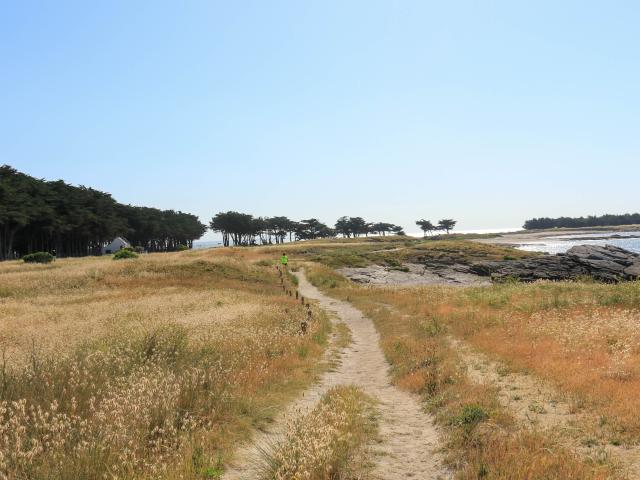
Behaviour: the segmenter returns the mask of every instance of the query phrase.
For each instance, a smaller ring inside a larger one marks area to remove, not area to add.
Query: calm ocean
[[[561,236],[550,237],[520,245],[517,248],[530,251],[541,251],[551,253],[561,253],[565,252],[572,247],[578,245],[612,245],[632,251],[640,253],[640,237],[640,232],[603,232]],[[621,238],[606,238],[598,239],[598,237],[609,237],[615,235]]]

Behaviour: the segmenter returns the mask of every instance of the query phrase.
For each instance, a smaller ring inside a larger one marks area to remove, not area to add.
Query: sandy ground
[[[379,345],[379,336],[372,322],[359,311],[348,303],[330,298],[311,285],[302,274],[298,274],[300,293],[306,297],[318,300],[322,308],[335,313],[338,319],[348,325],[352,335],[352,343],[341,351],[336,368],[324,374],[320,380],[289,406],[267,431],[256,433],[251,444],[244,447],[239,452],[234,466],[224,476],[225,480],[253,479],[258,478],[258,466],[262,450],[281,440],[288,417],[303,414],[312,408],[324,393],[333,386],[344,384],[352,384],[360,387],[379,401],[380,442],[377,446],[373,476],[381,480],[395,480],[411,478],[423,480],[451,478],[450,473],[442,466],[440,457],[436,451],[440,446],[440,436],[430,415],[423,411],[418,397],[393,387],[388,371],[389,366]]]
[[[588,412],[578,410],[567,401],[564,396],[550,385],[544,383],[532,376],[510,371],[504,364],[492,360],[480,353],[474,351],[462,342],[452,338],[451,343],[458,352],[467,369],[469,377],[476,383],[490,385],[496,388],[500,404],[511,412],[517,420],[527,427],[551,432],[561,443],[582,455],[592,458],[596,462],[603,458],[612,458],[630,479],[640,479],[640,446],[631,447],[616,446],[609,444],[592,444],[594,440],[593,432],[589,430],[588,425],[597,425],[598,419]]]

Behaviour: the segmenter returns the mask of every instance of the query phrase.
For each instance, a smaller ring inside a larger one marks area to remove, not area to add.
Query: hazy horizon
[[[163,2],[135,6],[125,2],[102,4],[23,2],[5,5],[0,20],[0,102],[0,161],[36,177],[85,185],[109,192],[120,202],[195,213],[206,223],[217,211],[236,210],[263,216],[285,215],[294,219],[316,217],[330,224],[343,214],[396,223],[413,233],[415,219],[457,218],[459,230],[520,227],[527,218],[634,212],[640,210],[637,182],[640,177],[639,95],[640,67],[640,5],[626,1],[607,6],[596,2],[538,2],[531,4],[460,2],[444,5],[440,2],[287,2],[230,4],[204,1],[179,5]]]

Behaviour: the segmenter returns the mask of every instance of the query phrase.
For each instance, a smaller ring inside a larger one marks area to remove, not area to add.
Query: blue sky
[[[35,176],[91,186],[110,192],[121,202],[189,211],[207,220],[217,211],[232,209],[262,215],[286,215],[295,219],[317,217],[330,223],[342,215],[359,215],[371,220],[391,221],[415,232],[414,219],[457,218],[462,229],[520,226],[529,217],[614,213],[640,210],[640,2],[551,1],[399,2],[365,1],[124,2],[2,2],[0,13],[0,160]]]

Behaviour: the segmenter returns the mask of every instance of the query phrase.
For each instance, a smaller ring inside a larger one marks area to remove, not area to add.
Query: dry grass
[[[425,314],[446,324],[452,333],[469,341],[483,351],[504,361],[517,370],[530,372],[556,385],[577,406],[585,407],[599,417],[598,423],[608,425],[603,434],[611,436],[600,440],[623,441],[634,444],[640,442],[640,420],[637,414],[640,404],[640,282],[615,285],[577,282],[573,283],[540,282],[532,285],[497,285],[490,289],[476,289],[443,291]]]
[[[0,375],[0,479],[195,478],[218,478],[237,441],[247,435],[251,427],[272,420],[277,405],[308,383],[318,369],[316,363],[326,340],[328,320],[318,312],[306,336],[300,335],[300,323],[306,311],[292,298],[282,294],[274,269],[256,264],[252,258],[209,251],[151,255],[135,260],[116,262],[109,259],[63,259],[50,266],[33,266],[11,261],[0,265],[0,345],[5,355]]]
[[[288,425],[284,440],[265,458],[264,480],[352,480],[366,478],[369,462],[366,447],[376,435],[377,430],[375,410],[373,400],[368,397],[357,387],[339,386],[328,391],[313,410],[307,414],[292,420]]]
[[[423,396],[428,407],[449,433],[448,455],[450,464],[458,473],[459,478],[470,479],[482,478],[503,479],[521,478],[586,479],[617,478],[618,473],[607,463],[598,464],[580,458],[547,435],[524,428],[499,404],[495,390],[490,387],[473,383],[468,377],[456,352],[451,347],[447,337],[452,333],[470,339],[492,337],[486,329],[501,328],[510,323],[504,318],[500,321],[488,316],[478,318],[473,306],[475,298],[485,292],[500,292],[502,288],[528,288],[504,286],[472,289],[461,289],[446,287],[394,288],[364,287],[353,284],[326,267],[315,265],[308,269],[312,283],[333,295],[350,301],[373,319],[381,336],[383,349],[391,365],[394,379],[398,386]],[[502,308],[509,308],[510,302],[505,300]]]
[[[249,256],[253,258],[271,258],[283,250],[297,259],[317,262],[334,268],[345,267],[361,267],[373,264],[396,266],[404,262],[417,262],[446,260],[466,264],[476,261],[501,260],[505,258],[521,258],[536,255],[536,253],[516,250],[509,248],[461,240],[418,239],[410,237],[371,237],[367,238],[322,240],[300,242],[278,246],[267,246],[250,249],[225,249],[230,255]]]

